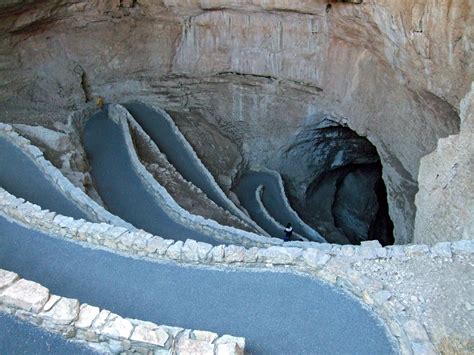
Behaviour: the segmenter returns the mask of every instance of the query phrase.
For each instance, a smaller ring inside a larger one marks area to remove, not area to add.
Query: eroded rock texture
[[[206,123],[198,125],[214,128],[237,145],[246,165],[263,165],[286,172],[285,150],[311,123],[312,117],[328,115],[370,141],[375,147],[382,163],[390,216],[394,223],[395,243],[404,243],[413,240],[419,159],[434,150],[438,139],[459,132],[459,103],[473,80],[472,31],[473,9],[471,0],[422,0],[418,1],[366,0],[361,4],[335,3],[329,8],[324,0],[250,0],[160,0],[115,0],[111,1],[51,0],[46,1],[2,1],[0,16],[0,104],[2,121],[49,124],[66,118],[65,113],[100,95],[108,101],[148,98],[168,109]],[[226,163],[219,162],[222,183],[227,186],[235,168],[241,162],[231,160],[237,155],[230,155]],[[215,158],[206,158],[212,172]]]
[[[444,240],[472,239],[474,235],[474,106],[474,84],[470,92],[464,99],[461,106],[461,117],[462,121],[460,133],[439,140],[436,151],[422,158],[419,175],[420,190],[416,197],[417,212],[415,224],[415,242],[431,244]]]
[[[306,120],[306,124],[298,134],[293,142],[286,147],[282,155],[282,169],[290,193],[301,215],[306,219],[331,242],[358,244],[361,240],[378,239],[384,244],[393,244],[393,228],[387,211],[386,190],[382,178],[382,169],[376,149],[366,138],[358,136],[354,131],[337,123],[329,116],[315,115]]]

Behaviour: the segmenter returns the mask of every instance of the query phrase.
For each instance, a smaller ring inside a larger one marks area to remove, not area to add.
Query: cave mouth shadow
[[[331,120],[326,119],[318,123],[304,128],[297,136],[294,142],[285,153],[289,159],[297,159],[295,163],[305,167],[292,183],[292,176],[284,175],[289,185],[304,187],[304,192],[292,195],[290,190],[291,200],[296,202],[295,206],[302,218],[324,236],[328,242],[340,244],[359,244],[364,241],[377,240],[384,246],[394,244],[394,226],[389,214],[386,186],[382,177],[382,165],[375,146],[366,138],[359,135],[349,128]]]

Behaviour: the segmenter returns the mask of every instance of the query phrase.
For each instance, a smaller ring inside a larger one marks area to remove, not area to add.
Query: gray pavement
[[[212,244],[223,244],[211,237],[188,228],[172,220],[160,206],[154,197],[144,185],[142,180],[135,171],[130,160],[124,140],[123,133],[118,125],[108,118],[107,114],[105,110],[96,113],[86,124],[83,136],[84,147],[91,167],[91,174],[98,192],[110,212],[139,228],[143,229],[150,233],[166,238],[177,240],[193,239]]]
[[[242,204],[247,210],[254,220],[268,233],[274,237],[281,238],[285,237],[282,228],[276,228],[274,223],[265,216],[255,198],[255,192],[260,185],[263,185],[262,201],[265,208],[272,217],[283,226],[290,222],[295,233],[314,241],[325,242],[323,238],[315,237],[316,233],[312,235],[307,233],[300,222],[287,207],[283,198],[285,191],[281,191],[280,185],[276,177],[271,174],[266,172],[248,171],[239,179],[238,185],[234,189]]]
[[[98,354],[83,345],[69,341],[59,335],[44,331],[40,328],[11,316],[0,313],[0,354],[11,355],[29,354],[40,355],[46,354],[50,355],[55,354],[92,354]]]
[[[262,210],[256,198],[256,189],[262,184],[258,181],[246,180],[244,175],[234,189],[234,191],[238,197],[241,204],[248,212],[251,218],[266,232],[272,237],[283,239],[285,234],[282,228],[276,224],[272,219],[268,218],[267,214]]]
[[[385,328],[357,301],[333,287],[310,278],[288,273],[249,271],[251,270],[227,271],[208,268],[186,267],[171,263],[157,263],[125,257],[99,250],[90,249],[68,241],[51,237],[25,228],[0,217],[0,268],[17,272],[23,277],[40,283],[49,288],[52,293],[68,297],[77,298],[82,302],[108,309],[123,316],[151,321],[157,323],[212,331],[247,337],[249,354],[395,354],[394,350],[385,332]]]
[[[133,102],[122,105],[131,113],[134,118],[155,143],[158,147],[167,157],[169,161],[184,178],[198,187],[212,200],[221,207],[229,211],[228,202],[217,190],[215,186],[211,183],[202,168],[202,166],[189,151],[184,148],[180,140],[176,135],[169,121],[156,111],[142,103]]]
[[[47,179],[40,170],[28,156],[24,154],[21,150],[4,138],[0,137],[0,186],[10,193],[40,206],[44,209],[48,209],[55,212],[78,219],[92,220],[88,215],[66,197],[51,180]]]

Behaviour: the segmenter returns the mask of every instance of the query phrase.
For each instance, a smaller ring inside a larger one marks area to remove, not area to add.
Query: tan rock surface
[[[474,85],[462,103],[461,119],[462,119],[460,134],[447,137],[439,140],[436,151],[422,158],[419,176],[419,184],[420,190],[416,196],[417,213],[415,223],[415,242],[433,244],[440,241],[449,240],[472,239],[474,235],[474,120]]]
[[[433,151],[439,138],[457,133],[459,125],[459,103],[473,81],[473,28],[474,8],[470,0],[422,0],[418,1],[366,0],[360,5],[336,3],[327,11],[327,1],[252,0],[130,1],[51,1],[36,3],[19,0],[4,8],[0,17],[0,120],[21,123],[40,123],[52,127],[54,121],[64,120],[67,112],[100,95],[110,102],[146,97],[172,111],[190,114],[186,119],[206,121],[194,127],[210,125],[238,144],[245,162],[251,165],[264,165],[282,171],[286,162],[280,154],[314,114],[328,114],[370,140],[376,146],[384,167],[383,174],[387,187],[390,214],[395,226],[395,242],[403,243],[413,239],[419,158]],[[219,160],[219,165],[230,169],[239,163],[228,156],[228,161]],[[212,156],[206,159],[211,171],[215,170]],[[235,175],[235,171],[222,171],[223,178]]]

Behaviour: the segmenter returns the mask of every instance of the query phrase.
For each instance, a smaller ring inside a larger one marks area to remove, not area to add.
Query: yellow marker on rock
[[[96,106],[100,109],[103,109],[104,103],[104,98],[102,97],[97,97],[95,101],[96,102]]]

